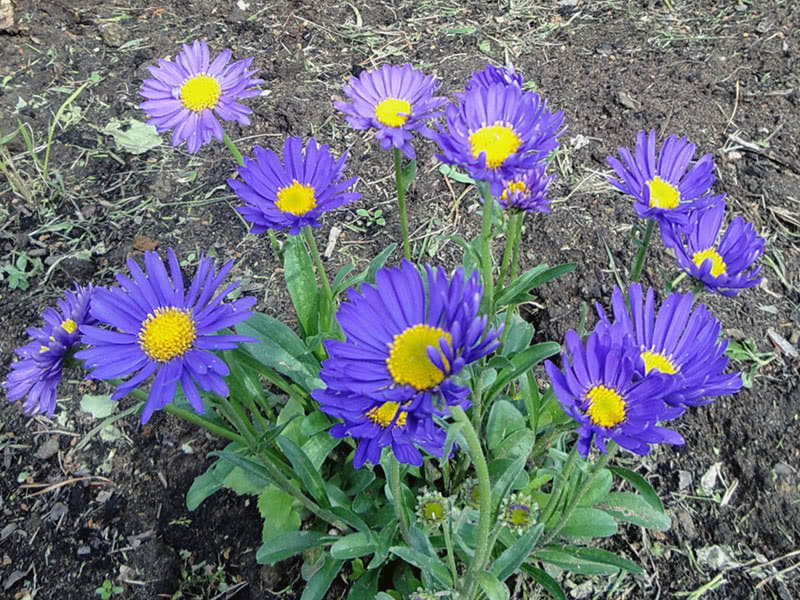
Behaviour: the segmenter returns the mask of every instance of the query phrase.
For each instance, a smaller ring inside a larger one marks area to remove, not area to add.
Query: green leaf
[[[301,553],[306,550],[320,545],[335,538],[319,531],[289,531],[272,538],[269,542],[261,545],[256,554],[257,563],[271,565]]]
[[[607,537],[613,535],[617,532],[617,523],[611,516],[601,510],[593,508],[578,506],[560,532],[560,535],[574,537],[590,538],[597,537]]]
[[[530,299],[529,293],[537,287],[555,278],[570,272],[576,268],[577,263],[568,263],[549,268],[544,264],[539,265],[525,272],[507,286],[500,291],[496,298],[496,306],[498,307],[510,304],[515,305]]]
[[[417,167],[416,160],[412,159],[405,166],[400,169],[398,176],[398,185],[403,191],[407,191],[416,176]]]
[[[300,326],[305,337],[310,337],[318,333],[318,301],[319,291],[315,274],[309,254],[302,236],[290,236],[286,238],[283,248],[283,257],[284,277]]]
[[[538,524],[517,539],[514,544],[506,548],[490,566],[489,571],[499,579],[497,580],[504,581],[516,572],[525,561],[533,549],[539,539],[544,528],[543,524]]]
[[[302,448],[297,445],[293,440],[285,436],[279,436],[276,441],[292,465],[297,475],[303,483],[305,488],[323,508],[330,506],[324,482],[318,469],[313,464]]]
[[[493,384],[488,393],[487,398],[492,398],[512,380],[528,370],[540,362],[558,353],[561,349],[560,345],[554,342],[544,342],[532,346],[514,356],[511,360],[513,368],[505,368],[499,373],[497,381]]]
[[[639,566],[608,551],[593,548],[552,545],[544,549],[538,550],[533,553],[533,558],[547,562],[569,571],[589,575],[608,575],[615,574],[621,569],[641,575],[643,571]]]
[[[344,288],[342,285],[344,281],[346,276],[356,267],[351,263],[347,263],[340,268],[331,284],[332,289],[335,295]]]
[[[523,350],[529,346],[534,334],[534,329],[532,325],[516,314],[512,314],[511,322],[505,344],[503,346],[502,354],[505,356],[513,355]],[[499,318],[502,323],[503,316],[502,314]]]
[[[260,477],[255,479],[250,477],[247,472],[238,467],[235,467],[225,478],[222,483],[225,488],[230,489],[238,495],[250,494],[251,495],[257,495],[261,493],[265,486],[261,483]]]
[[[142,154],[154,148],[161,146],[163,142],[155,127],[132,118],[123,121],[113,118],[102,130],[102,134],[113,136],[117,148],[133,154]]]
[[[444,586],[448,588],[453,586],[453,582],[449,571],[442,561],[434,556],[430,556],[416,550],[403,546],[391,546],[389,551],[408,563],[422,569],[427,569],[435,579],[436,579]]]
[[[376,271],[383,267],[389,257],[397,247],[397,243],[392,242],[371,261],[366,270],[363,279],[368,283],[374,283]]]
[[[498,580],[496,576],[491,573],[484,571],[479,571],[476,575],[479,584],[487,596],[489,600],[509,600],[509,591],[505,584]]]
[[[460,183],[467,184],[475,184],[476,181],[453,166],[445,164],[440,164],[439,169],[442,175]]]
[[[610,491],[613,483],[613,478],[609,469],[603,469],[597,473],[589,488],[578,505],[591,507],[606,497]]]
[[[80,409],[90,414],[96,419],[106,418],[112,414],[117,403],[111,400],[111,395],[96,395],[84,394],[80,402]]]
[[[512,457],[521,456],[528,457],[532,449],[535,442],[535,435],[530,429],[524,428],[516,431],[507,436],[499,446],[494,450],[494,455],[498,457]]]
[[[309,580],[301,596],[301,600],[322,600],[327,592],[333,580],[340,571],[344,561],[335,559],[330,556],[327,556],[323,565]]]
[[[235,326],[237,334],[251,336],[259,341],[242,345],[259,362],[272,368],[296,382],[308,391],[323,387],[322,383],[318,378],[319,364],[299,337],[288,327],[280,321],[270,316],[260,313],[253,313],[251,318]]]
[[[317,470],[319,470],[330,452],[338,445],[342,442],[342,438],[335,438],[326,431],[322,431],[309,439],[303,444],[302,449],[308,457],[313,467]]]
[[[398,525],[396,521],[394,521],[382,529],[379,535],[375,550],[374,555],[367,567],[369,570],[376,569],[388,558],[389,549],[392,545]]]
[[[614,466],[608,468],[611,472],[626,480],[640,493],[642,497],[651,507],[659,512],[664,513],[664,507],[658,495],[648,481],[642,476],[626,468]]]
[[[230,444],[225,450],[209,452],[208,456],[216,456],[228,461],[237,467],[241,468],[256,485],[267,486],[270,482],[268,473],[262,465],[253,460],[228,450]]]
[[[666,531],[670,528],[671,520],[668,514],[661,512],[656,509],[641,496],[628,492],[617,492],[608,494],[602,502],[597,504],[597,508],[600,508],[619,520],[627,521],[649,529],[654,529],[660,531]]]
[[[362,574],[351,586],[347,596],[347,600],[363,600],[376,597],[380,570],[376,569]]]
[[[194,511],[204,500],[223,488],[223,483],[225,479],[235,467],[234,463],[222,459],[218,459],[201,475],[195,478],[186,495],[186,503],[188,511]],[[229,448],[235,444],[229,444]]]
[[[526,421],[523,415],[507,400],[499,400],[494,402],[491,408],[486,428],[486,432],[489,450],[494,450],[509,434],[526,426]]]
[[[262,531],[262,542],[268,542],[282,533],[299,530],[301,523],[300,515],[292,508],[294,499],[291,495],[271,485],[263,489],[258,499],[257,505],[261,516],[264,521]]]
[[[523,472],[527,459],[527,454],[523,455],[519,455],[516,459],[504,458],[493,460],[490,464],[489,469],[491,479],[495,481],[493,485],[492,498],[492,513],[496,512],[501,501],[510,493],[512,489],[519,489],[527,485],[527,474]],[[498,469],[502,469],[499,476],[494,477]],[[523,482],[517,482],[521,475],[524,479]],[[523,485],[514,485],[519,483]]]
[[[543,570],[524,563],[522,566],[522,570],[534,579],[538,583],[556,600],[567,600],[565,595],[559,583]]]
[[[375,539],[371,532],[367,531],[359,531],[350,534],[339,539],[331,546],[330,553],[333,558],[340,559],[351,559],[375,552],[377,544]]]

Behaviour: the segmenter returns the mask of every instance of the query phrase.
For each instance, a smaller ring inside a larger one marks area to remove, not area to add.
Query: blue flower
[[[503,67],[499,67],[489,64],[483,70],[474,73],[465,86],[465,91],[468,91],[474,87],[489,87],[493,84],[498,83],[508,86],[513,85],[521,88],[523,85],[523,78],[521,74],[516,73],[513,66]]]
[[[692,310],[692,294],[671,293],[655,312],[654,291],[649,288],[643,303],[641,284],[632,283],[629,292],[630,313],[620,289],[615,287],[612,298],[613,322],[621,324],[623,331],[635,340],[640,353],[640,360],[636,362],[636,372],[641,378],[653,371],[669,376],[671,390],[663,396],[666,403],[673,406],[694,406],[711,403],[711,397],[738,392],[743,387],[740,373],[722,374],[729,362],[725,354],[729,341],[719,339],[721,324],[703,304]],[[612,323],[598,303],[597,310],[603,324],[610,327]]]
[[[61,380],[64,360],[79,338],[79,327],[97,322],[89,313],[89,307],[96,290],[91,284],[84,287],[76,284],[74,291],[66,291],[64,298],[57,301],[58,310],[50,307],[46,308],[43,313],[44,324],[39,328],[29,328],[27,332],[32,341],[14,351],[22,359],[11,365],[11,370],[3,384],[7,391],[7,398],[12,402],[27,396],[23,406],[25,412],[29,414],[45,412],[51,417],[55,410],[57,389]]]
[[[624,448],[641,455],[648,454],[651,443],[683,444],[683,439],[677,432],[659,426],[658,422],[679,416],[685,409],[668,407],[663,400],[664,391],[670,384],[665,375],[653,372],[643,378],[637,377],[636,364],[640,360],[638,348],[620,326],[598,328],[587,338],[585,348],[576,332],[569,330],[566,335],[567,352],[562,353],[562,371],[549,360],[545,362],[545,368],[552,382],[555,395],[565,412],[578,422],[578,449],[581,455],[587,456],[593,443],[602,452],[607,452],[605,441],[611,439]]]
[[[320,377],[328,387],[311,393],[322,411],[345,422],[330,429],[334,437],[352,436],[361,439],[354,458],[354,467],[358,468],[367,460],[377,465],[383,448],[390,445],[399,462],[420,466],[422,458],[417,445],[440,457],[446,435],[432,419],[448,415],[448,406],[458,405],[467,409],[469,389],[452,381],[452,377],[470,363],[493,351],[498,345],[499,330],[487,329],[487,316],[477,316],[483,292],[477,271],[466,281],[460,268],[448,279],[443,269],[426,266],[425,282],[414,265],[405,259],[399,267],[382,269],[376,272],[376,285],[363,285],[360,292],[348,290],[348,302],[342,304],[336,317],[345,335],[345,341],[327,340],[325,345],[329,358],[324,361]]]
[[[719,201],[723,197],[707,194],[714,182],[714,161],[711,154],[704,155],[689,169],[695,150],[695,145],[688,143],[685,137],[679,139],[674,134],[666,139],[660,150],[657,162],[655,152],[656,132],[652,129],[646,137],[643,131],[638,132],[634,158],[628,148],[619,148],[619,153],[625,164],[610,155],[607,159],[619,179],[609,178],[609,183],[624,193],[633,196],[635,210],[640,217],[654,219],[662,225],[675,224],[681,226],[687,224],[689,211],[705,208]]]
[[[762,266],[754,264],[763,253],[765,240],[756,233],[754,225],[737,215],[719,239],[726,203],[720,202],[704,211],[696,211],[691,214],[687,226],[683,229],[673,227],[667,230],[662,229],[662,238],[666,246],[674,250],[677,263],[683,270],[696,279],[703,282],[707,291],[727,296],[736,296],[740,290],[758,285],[762,279],[759,275]]]
[[[346,152],[338,161],[333,157],[326,145],[319,146],[314,138],[310,138],[304,150],[300,137],[290,137],[285,140],[283,152],[283,166],[274,151],[255,146],[255,160],[245,157],[243,166],[238,167],[238,172],[244,182],[233,179],[228,180],[229,185],[246,205],[236,209],[251,225],[250,233],[260,233],[270,229],[290,229],[289,234],[296,235],[305,224],[316,228],[321,225],[317,219],[325,212],[359,199],[362,194],[345,191],[356,183],[357,177],[340,182],[347,158]]]
[[[153,413],[172,401],[179,382],[188,402],[200,415],[205,411],[198,387],[225,397],[229,393],[223,377],[229,374],[228,366],[210,351],[236,348],[237,342],[253,342],[251,337],[216,333],[247,319],[251,313],[247,310],[256,302],[254,297],[245,297],[226,304],[221,303],[239,283],[230,284],[217,294],[218,288],[234,264],[230,260],[217,272],[214,260],[202,257],[187,293],[179,264],[174,252],[168,249],[169,275],[157,252],[146,252],[144,256],[145,272],[132,259],[127,262],[131,277],[116,274],[119,287],[97,290],[91,304],[91,315],[101,324],[111,326],[114,330],[85,325],[80,328],[82,342],[92,346],[77,353],[75,357],[84,360],[90,379],[111,379],[134,375],[116,388],[111,400],[120,399],[155,374],[141,419],[145,424]]]
[[[504,183],[503,191],[497,199],[500,205],[507,210],[525,212],[551,212],[550,203],[547,193],[550,184],[555,177],[546,175],[546,165],[538,165],[515,179]]]

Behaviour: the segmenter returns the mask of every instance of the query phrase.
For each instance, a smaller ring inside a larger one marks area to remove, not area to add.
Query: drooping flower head
[[[426,125],[426,121],[441,114],[441,107],[447,102],[447,98],[432,96],[441,84],[431,75],[424,75],[422,71],[413,69],[409,64],[399,65],[384,65],[374,70],[362,72],[358,78],[350,77],[349,84],[343,86],[343,90],[351,102],[336,101],[333,106],[344,113],[349,124],[356,129],[376,129],[376,137],[383,149],[398,148],[409,160],[416,157],[412,143],[412,133],[416,132],[428,138],[434,134]]]
[[[490,86],[474,86],[459,97],[458,102],[449,104],[446,108],[447,131],[441,128],[434,138],[442,151],[436,157],[443,162],[456,165],[465,170],[473,179],[490,181],[492,194],[501,195],[504,181],[513,180],[545,159],[549,153],[558,146],[557,137],[562,133],[563,113],[552,113],[538,94],[523,91],[519,86],[493,82]]]
[[[763,253],[765,240],[757,234],[752,223],[745,221],[740,215],[734,218],[719,239],[726,203],[720,202],[704,211],[694,211],[689,217],[689,222],[683,230],[673,226],[667,234],[662,228],[662,238],[666,246],[671,247],[675,252],[676,260],[681,268],[694,278],[703,282],[707,291],[727,296],[736,296],[741,289],[757,286],[763,278],[758,276],[762,266],[754,264]]]
[[[692,310],[692,294],[671,293],[656,312],[653,288],[649,288],[643,301],[641,284],[632,282],[629,292],[630,313],[621,290],[615,286],[612,298],[613,322],[621,324],[623,331],[635,340],[640,352],[640,360],[636,362],[636,371],[641,378],[653,370],[672,378],[671,391],[664,396],[665,403],[674,406],[694,406],[710,403],[713,396],[736,393],[743,386],[740,373],[723,374],[728,362],[725,352],[729,341],[719,339],[721,324],[703,304]],[[609,327],[612,323],[599,303],[597,309],[601,322]]]
[[[229,178],[228,184],[246,205],[236,209],[252,224],[250,233],[261,233],[269,229],[283,229],[288,227],[291,235],[297,235],[303,226],[319,227],[321,223],[317,220],[323,213],[357,200],[361,197],[360,193],[345,191],[357,182],[357,176],[341,182],[347,158],[347,152],[338,161],[331,154],[327,145],[319,145],[314,138],[310,138],[304,150],[300,137],[290,137],[285,140],[283,151],[283,165],[274,151],[256,146],[254,150],[255,160],[245,157],[243,166],[238,167],[238,172],[244,182]]]
[[[329,358],[324,361],[320,376],[328,388],[311,392],[322,411],[345,422],[330,429],[334,437],[352,436],[361,439],[355,455],[354,467],[358,468],[367,460],[377,465],[383,448],[390,445],[399,462],[420,466],[423,459],[416,445],[434,454],[441,455],[446,435],[434,422],[433,417],[445,417],[450,405],[469,406],[469,389],[452,381],[452,377],[467,365],[494,350],[498,344],[499,330],[487,329],[487,316],[477,316],[483,291],[477,271],[467,281],[459,268],[449,279],[443,269],[426,266],[426,282],[411,262],[404,260],[399,267],[379,269],[375,285],[363,284],[360,292],[348,290],[348,301],[342,304],[336,316],[346,341],[326,340],[325,345]]]
[[[500,83],[507,86],[512,85],[522,88],[523,82],[523,78],[521,74],[515,72],[513,65],[505,67],[499,67],[489,64],[483,70],[475,72],[465,86],[465,91],[468,91],[474,87],[489,87],[495,83]]]
[[[503,190],[497,200],[502,207],[510,211],[525,212],[551,212],[550,203],[547,193],[550,184],[556,176],[546,176],[546,165],[538,165],[514,179],[504,183]]]
[[[723,196],[713,196],[707,193],[714,182],[714,161],[711,154],[705,154],[689,169],[696,147],[684,137],[670,136],[662,145],[656,161],[656,132],[652,129],[646,137],[642,130],[638,134],[634,157],[628,148],[619,148],[619,153],[625,164],[611,156],[606,157],[619,179],[609,178],[609,183],[624,193],[634,197],[634,208],[641,218],[655,219],[660,224],[686,225],[690,211],[704,208],[720,200]]]
[[[173,128],[172,143],[176,147],[186,140],[188,152],[195,154],[203,144],[210,142],[212,136],[221,141],[224,133],[218,119],[249,125],[251,109],[239,103],[239,99],[257,96],[261,92],[255,87],[264,81],[250,77],[257,71],[248,69],[254,59],[246,58],[229,64],[232,52],[226,49],[211,61],[206,40],[196,40],[192,45],[184,44],[182,50],[173,61],[169,59],[159,59],[159,67],[148,67],[153,78],[144,80],[140,93],[146,99],[140,106],[150,117],[148,124],[155,126],[160,133]]]
[[[57,301],[58,309],[47,307],[42,314],[44,322],[40,328],[28,328],[27,333],[33,340],[14,351],[21,359],[11,365],[11,370],[2,386],[6,388],[9,401],[13,402],[23,397],[27,397],[23,404],[24,411],[29,414],[44,412],[52,416],[55,410],[57,389],[61,380],[64,360],[79,338],[78,328],[82,325],[96,323],[95,319],[89,315],[89,305],[96,290],[92,285],[82,286],[76,284],[73,291],[66,291],[64,298]]]
[[[209,351],[235,348],[238,342],[256,341],[246,336],[217,334],[221,330],[247,319],[251,313],[247,310],[256,302],[254,297],[243,297],[223,305],[223,300],[239,283],[233,283],[216,293],[234,263],[230,260],[217,272],[215,262],[209,258],[201,258],[189,289],[185,290],[179,263],[173,251],[168,249],[169,274],[157,252],[146,252],[144,256],[144,272],[132,258],[126,261],[131,275],[116,274],[118,287],[97,290],[92,301],[91,314],[100,324],[109,326],[113,329],[85,325],[80,328],[82,342],[91,346],[75,354],[77,358],[84,360],[91,380],[131,377],[116,388],[111,400],[120,399],[155,374],[141,419],[145,424],[154,412],[172,401],[179,383],[188,402],[201,415],[205,410],[197,388],[223,396],[228,396],[228,389],[223,377],[229,374],[228,365]]]
[[[578,422],[578,451],[584,456],[588,455],[592,442],[602,452],[606,452],[606,440],[611,439],[621,446],[638,454],[647,454],[652,443],[683,444],[683,438],[674,431],[658,426],[658,422],[679,416],[684,410],[668,407],[663,400],[664,393],[669,390],[670,382],[661,373],[651,372],[643,378],[637,377],[635,364],[640,359],[638,347],[619,325],[609,328],[598,328],[587,338],[585,348],[576,332],[569,330],[566,335],[567,352],[562,353],[562,372],[549,360],[545,362],[545,368],[552,382],[555,394],[564,411]]]

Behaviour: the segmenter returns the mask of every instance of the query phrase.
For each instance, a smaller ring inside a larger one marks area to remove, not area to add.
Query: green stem
[[[310,226],[306,225],[301,230],[313,260],[324,290],[327,301],[327,309],[324,313],[324,322],[320,322],[320,333],[330,333],[332,316],[335,309],[335,303],[333,293],[317,246]]]
[[[458,573],[455,561],[455,556],[450,532],[451,522],[451,516],[449,510],[443,526],[444,539],[447,552],[448,563],[454,583],[459,581]]]
[[[491,487],[487,463],[479,440],[475,430],[463,410],[460,406],[451,406],[450,411],[456,422],[462,423],[462,429],[478,479],[479,493],[479,517],[476,547],[473,559],[466,573],[464,597],[470,597],[477,573],[483,570],[487,562],[490,527],[492,521],[491,508]]]
[[[483,201],[483,213],[481,237],[481,263],[483,283],[484,286],[483,297],[485,305],[485,314],[488,314],[491,320],[494,314],[494,286],[492,264],[491,244],[492,228],[492,215],[494,200],[490,192],[489,185],[486,181],[479,181],[477,185]]]
[[[226,131],[224,134],[223,141],[225,145],[231,153],[235,159],[238,165],[243,166],[244,162],[243,157],[241,153],[235,145],[227,133]]]
[[[402,535],[408,546],[411,546],[409,531],[408,513],[403,506],[400,471],[400,464],[396,457],[392,456],[391,461],[392,465],[389,475],[389,480],[395,514],[400,526]]]
[[[164,408],[165,411],[184,420],[199,426],[209,432],[244,446],[247,444],[243,437],[224,427],[211,423],[193,411],[176,407],[173,403],[168,403]]]
[[[639,282],[644,265],[647,251],[656,222],[652,219],[648,219],[648,223],[640,246],[635,256],[630,278],[631,282]]]
[[[555,483],[554,488],[548,501],[541,513],[540,518],[540,522],[546,524],[550,519],[559,503],[564,490],[572,474],[578,457],[577,444],[575,444],[569,455],[567,462],[564,468],[561,472],[559,480]]]
[[[408,227],[407,212],[405,198],[408,187],[407,183],[403,181],[402,170],[402,152],[397,148],[393,149],[394,155],[395,177],[399,214],[400,213],[401,226],[403,241],[403,246],[404,258],[411,260]]]
[[[518,253],[521,236],[521,230],[524,213],[520,213],[512,216],[511,231],[511,253],[512,257],[511,264],[511,272],[510,281],[513,282],[516,278],[518,266],[519,252]],[[511,320],[516,308],[508,305],[503,331],[501,335],[500,345],[497,352],[501,352],[510,330]],[[504,279],[504,273],[501,272],[501,277],[500,282],[502,283]]]
[[[511,261],[511,257],[513,253],[513,248],[515,244],[515,234],[517,221],[520,216],[519,214],[511,214],[507,228],[506,242],[502,259],[500,273],[497,282],[498,288],[502,288],[505,284],[506,275],[508,274],[508,268]]]
[[[608,443],[607,452],[601,456],[599,460],[593,465],[591,473],[587,476],[567,507],[563,512],[558,522],[550,531],[542,543],[542,547],[548,545],[558,534],[570,519],[584,496],[591,486],[597,476],[614,456],[619,448],[617,444],[610,440]]]

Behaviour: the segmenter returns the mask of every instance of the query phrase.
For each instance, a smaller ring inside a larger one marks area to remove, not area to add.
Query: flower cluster
[[[573,330],[566,335],[567,351],[562,354],[562,371],[549,361],[544,364],[559,402],[565,411],[578,422],[579,450],[586,457],[593,442],[602,452],[606,452],[605,440],[611,439],[621,446],[639,454],[646,454],[653,443],[683,444],[681,436],[672,430],[661,427],[657,423],[679,417],[687,407],[708,403],[711,397],[738,392],[742,385],[740,373],[722,374],[729,362],[724,353],[728,341],[719,342],[720,324],[703,304],[692,310],[692,294],[671,293],[656,312],[653,289],[649,289],[643,302],[641,285],[633,282],[628,295],[629,310],[622,292],[615,288],[612,303],[614,320],[609,319],[602,307],[597,306],[600,321],[584,344]]]
[[[646,134],[639,131],[634,156],[627,147],[618,149],[623,162],[609,155],[608,161],[619,179],[609,178],[609,182],[619,190],[633,197],[635,210],[640,217],[651,219],[658,223],[664,244],[674,251],[678,264],[684,271],[703,284],[705,290],[728,296],[735,296],[739,290],[757,285],[762,280],[758,275],[760,268],[754,264],[763,252],[764,240],[756,234],[755,228],[740,217],[735,218],[719,240],[725,207],[724,194],[714,195],[710,190],[715,181],[713,156],[705,154],[690,167],[696,146],[672,134],[663,144],[656,159],[656,138],[655,129]]]

